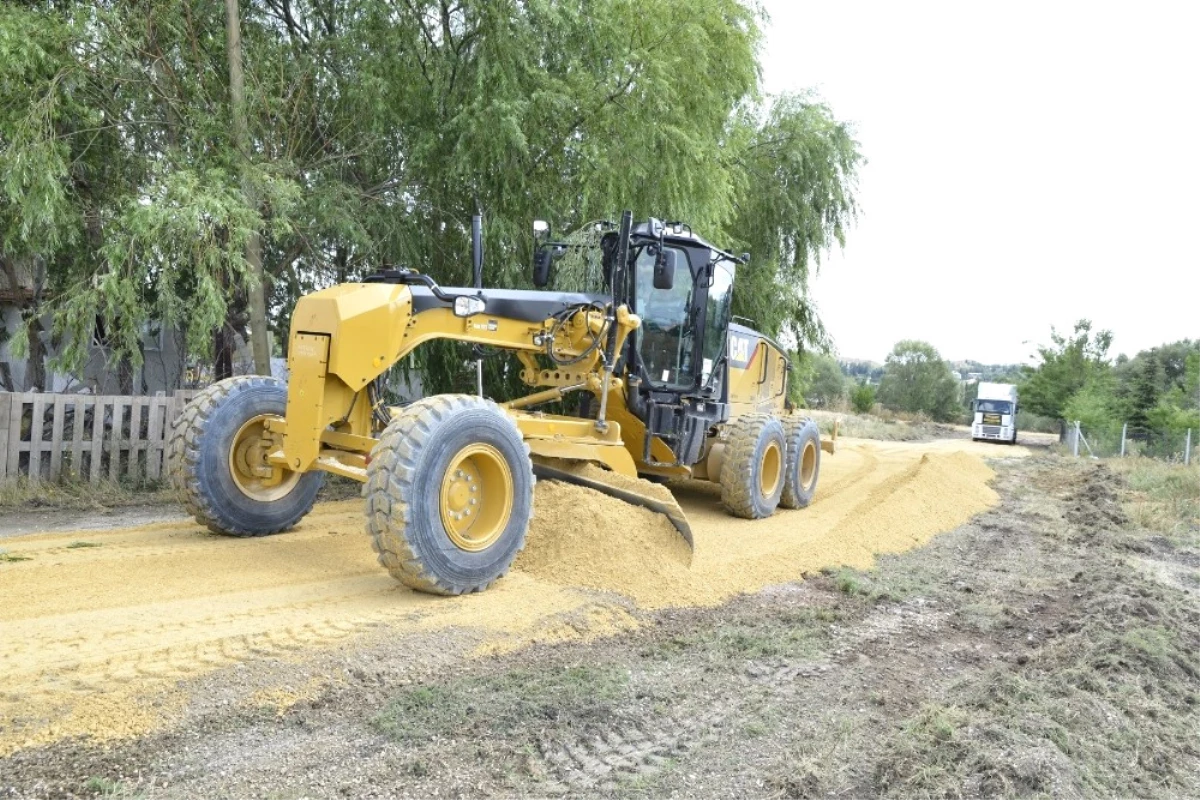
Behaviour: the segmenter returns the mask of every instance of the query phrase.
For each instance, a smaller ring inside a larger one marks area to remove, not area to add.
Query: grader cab
[[[635,479],[702,479],[719,483],[724,504],[735,516],[758,518],[811,502],[819,475],[821,443],[815,422],[792,414],[786,403],[789,358],[770,338],[730,320],[736,266],[745,261],[704,241],[685,226],[652,220],[635,226],[627,211],[599,240],[604,280],[600,292],[547,291],[556,262],[576,244],[550,241],[545,227],[538,234],[533,273],[535,291],[440,287],[428,274],[393,269],[313,293],[298,301],[291,322],[288,383],[261,376],[233,377],[205,389],[184,410],[169,441],[170,476],[190,513],[214,531],[243,537],[275,533],[292,527],[311,509],[326,472],[364,482],[366,526],[380,561],[396,579],[417,590],[451,595],[482,590],[504,574],[522,547],[531,517],[535,476],[578,483],[665,514],[691,545],[691,531],[679,506],[637,491]],[[390,369],[424,342],[452,339],[515,353],[523,382],[538,391],[499,403],[479,395],[432,395],[398,408],[384,405],[383,382]],[[580,392],[575,414],[545,414],[536,407]],[[604,470],[578,470],[580,464],[594,464]]]

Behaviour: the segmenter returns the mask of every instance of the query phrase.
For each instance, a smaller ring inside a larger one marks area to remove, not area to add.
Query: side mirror
[[[535,287],[541,289],[548,285],[550,281],[552,265],[566,254],[567,248],[563,245],[552,243],[548,243],[538,247],[534,252],[532,278]]]
[[[551,263],[551,254],[549,249],[545,248],[540,248],[535,251],[534,258],[532,276],[534,286],[539,289],[543,288],[549,284]]]
[[[669,290],[673,288],[675,272],[678,260],[678,251],[673,249],[660,248],[654,264],[653,277],[653,287],[657,290]]]

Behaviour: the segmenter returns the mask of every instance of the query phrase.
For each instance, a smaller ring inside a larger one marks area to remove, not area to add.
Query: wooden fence
[[[161,480],[164,476],[164,454],[172,423],[196,391],[181,391],[172,395],[140,396],[103,396],[82,394],[0,393],[0,481],[26,475],[30,481],[51,480],[67,477],[96,483],[104,479]]]

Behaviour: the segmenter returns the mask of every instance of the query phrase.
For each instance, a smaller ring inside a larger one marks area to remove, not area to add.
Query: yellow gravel
[[[909,549],[966,521],[998,500],[988,483],[993,474],[978,455],[1024,456],[1024,448],[997,448],[964,441],[883,444],[841,440],[836,456],[824,455],[816,501],[804,511],[781,510],[768,520],[746,521],[725,515],[716,486],[695,482],[673,488],[692,525],[696,546],[693,558],[669,523],[652,513],[573,485],[540,482],[527,546],[510,575],[484,594],[451,599],[415,594],[397,584],[377,565],[364,531],[359,500],[322,504],[291,533],[251,540],[215,536],[193,523],[166,523],[86,533],[99,547],[70,548],[80,532],[35,535],[4,541],[7,550],[30,558],[0,565],[0,753],[76,734],[105,738],[134,735],[154,728],[177,715],[186,700],[172,694],[177,681],[234,663],[322,648],[381,623],[402,634],[459,627],[484,632],[483,652],[499,652],[534,642],[590,638],[636,627],[630,604],[647,609],[684,605],[710,605],[833,565],[870,566],[875,555]]]

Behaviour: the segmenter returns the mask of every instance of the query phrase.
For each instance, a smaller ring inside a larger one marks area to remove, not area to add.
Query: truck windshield
[[[1007,414],[1012,414],[1012,402],[1001,400],[995,400],[981,399],[976,401],[976,411],[981,412]]]

